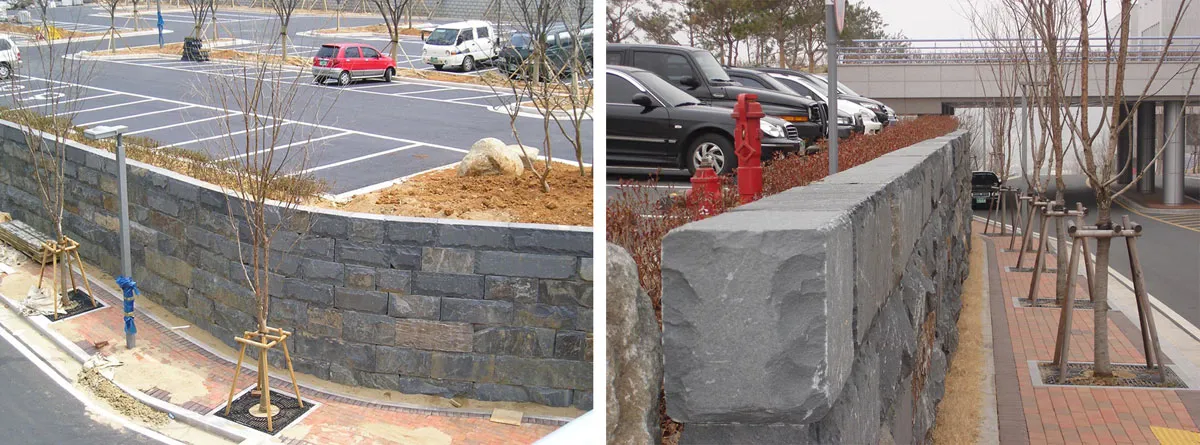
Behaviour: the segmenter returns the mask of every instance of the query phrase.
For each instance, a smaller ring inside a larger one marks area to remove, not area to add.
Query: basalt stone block
[[[340,241],[336,242],[339,261],[347,263],[385,268],[414,269],[421,266],[421,248],[402,246],[392,246],[375,243]]]
[[[432,378],[475,382],[476,383],[487,383],[496,382],[497,358],[489,355],[461,353],[432,352],[431,373]]]
[[[382,389],[397,389],[399,386],[399,376],[395,374],[388,374],[359,371],[354,371],[355,377],[361,386],[369,388]]]
[[[446,298],[442,298],[441,320],[483,324],[511,324],[514,318],[514,308],[513,303],[504,301]]]
[[[312,335],[335,337],[341,337],[343,323],[342,314],[339,310],[321,307],[307,307],[307,323],[304,327],[304,331]]]
[[[587,334],[583,332],[573,331],[559,331],[556,335],[556,340],[554,357],[559,359],[584,361],[587,357],[588,345]]]
[[[346,288],[335,288],[334,305],[339,308],[368,313],[377,314],[386,314],[388,309],[389,297],[387,293]]]
[[[511,234],[509,228],[484,225],[463,225],[447,224],[439,227],[437,244],[446,247],[484,248],[491,249],[508,249],[511,244]]]
[[[663,335],[666,396],[669,416],[682,422],[747,423],[807,423],[822,418],[833,407],[848,377],[854,357],[853,325],[853,229],[845,211],[781,212],[762,210],[731,212],[674,229],[663,241]]]
[[[477,256],[476,272],[481,274],[539,278],[550,279],[569,279],[575,274],[577,267],[577,258],[572,256],[534,254],[507,252],[503,251],[480,251]]]
[[[508,327],[488,327],[475,332],[473,338],[473,351],[480,353],[527,356],[534,356],[538,349],[538,342],[537,331],[532,328]]]
[[[345,285],[350,288],[366,290],[375,290],[376,269],[370,267],[347,265],[346,272]]]
[[[329,284],[314,283],[300,279],[290,278],[284,278],[284,292],[286,296],[326,306],[333,304],[334,299],[333,292],[333,286]]]
[[[409,377],[400,376],[399,381],[398,391],[408,394],[416,394],[433,395],[448,398],[452,398],[461,395],[466,395],[471,393],[473,389],[473,384],[469,382]]]
[[[572,393],[573,404],[576,408],[587,411],[593,409],[593,391],[573,390]]]
[[[591,282],[593,281],[593,258],[587,257],[589,258],[580,258],[579,273],[580,276],[584,281]]]
[[[407,294],[411,292],[412,284],[412,272],[407,270],[387,269],[377,269],[376,286],[378,290],[393,293]]]
[[[424,247],[422,251],[421,270],[427,272],[455,274],[470,274],[474,272],[474,251],[470,250],[444,248]]]
[[[351,311],[344,311],[342,315],[343,323],[342,331],[344,339],[348,341],[381,345],[395,345],[396,331],[395,323],[396,319],[383,315],[370,314]]]
[[[580,256],[592,256],[592,231],[577,231],[534,229],[512,229],[512,236],[515,250],[542,253],[562,253]]]
[[[417,349],[439,351],[468,352],[472,350],[473,334],[472,325],[465,323],[459,323],[409,319],[397,319],[395,323],[394,342],[397,346]]]
[[[495,356],[495,377],[499,383],[524,386],[535,386],[570,389],[589,389],[592,385],[592,365],[586,362],[550,359],[539,359],[511,356]]]
[[[552,280],[541,280],[541,295],[540,302],[546,304],[556,306],[573,306],[592,307],[592,295],[593,287],[591,283],[576,281]]]
[[[491,300],[501,300],[524,304],[532,304],[537,302],[539,293],[538,280],[531,278],[492,276],[486,278],[485,298]]]
[[[582,328],[585,324],[590,327],[591,319],[589,310],[576,310],[568,307],[539,304],[532,305],[517,305],[513,325],[557,329],[575,329],[588,330]],[[583,313],[588,313],[589,317],[584,317]]]
[[[432,357],[431,352],[404,348],[381,346],[375,346],[375,372],[396,374],[414,377],[429,377]]]
[[[300,262],[300,270],[301,274],[305,279],[330,283],[340,283],[344,282],[345,266],[341,263],[312,259],[302,259]]]
[[[437,224],[394,221],[385,222],[386,241],[396,243],[418,245],[430,245],[435,242],[437,238],[436,234]]]
[[[281,323],[289,327],[301,327],[307,325],[308,321],[307,313],[307,302],[295,300],[276,298],[271,298],[270,310],[271,314],[270,320]]]
[[[484,276],[477,275],[442,274],[423,272],[418,272],[413,283],[413,293],[429,295],[449,297],[478,299],[483,297],[484,289]]]
[[[531,402],[543,405],[555,407],[565,407],[571,405],[572,397],[572,390],[552,388],[532,387],[524,387],[527,393]]]
[[[527,402],[531,399],[525,388],[517,386],[488,383],[478,383],[474,385],[473,398],[482,401],[500,401]]]
[[[436,297],[419,295],[406,295],[393,293],[389,295],[388,315],[399,318],[411,318],[431,320],[439,320],[441,303],[440,298]]]

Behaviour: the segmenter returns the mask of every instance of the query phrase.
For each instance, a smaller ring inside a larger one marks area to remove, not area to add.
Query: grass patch
[[[22,35],[32,37],[38,34],[44,28],[39,24],[26,25],[13,23],[0,23],[0,33]],[[50,31],[47,35],[56,39],[75,38],[87,37],[99,35],[103,35],[103,32],[95,33],[82,32],[70,30],[54,26],[51,22]]]
[[[980,422],[982,417],[982,399],[985,387],[992,376],[984,374],[985,355],[983,345],[981,310],[983,304],[987,304],[983,294],[984,247],[980,235],[972,235],[972,248],[969,259],[971,266],[963,287],[961,316],[957,319],[959,342],[945,381],[945,396],[938,406],[933,433],[934,444],[957,444],[978,443]]]

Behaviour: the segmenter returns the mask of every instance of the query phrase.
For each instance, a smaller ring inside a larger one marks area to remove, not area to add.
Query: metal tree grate
[[[1017,307],[1030,308],[1062,308],[1055,298],[1038,298],[1035,303],[1031,305],[1027,298],[1016,298]],[[1090,300],[1085,300],[1075,299],[1073,306],[1073,310],[1094,310],[1094,302]]]
[[[268,431],[267,424],[267,419],[254,416],[249,411],[253,406],[259,403],[259,397],[248,390],[233,400],[229,415],[226,415],[225,404],[221,405],[215,412],[217,416],[254,429],[258,431],[272,435],[281,431],[301,416],[313,408],[313,404],[309,400],[305,400],[303,409],[294,397],[272,390],[271,394],[271,404],[279,408],[279,412],[272,418],[273,431]]]
[[[1092,369],[1093,363],[1069,363],[1067,367],[1067,382],[1060,382],[1058,375],[1058,367],[1048,362],[1038,362],[1038,370],[1042,383],[1048,385],[1091,386],[1103,386],[1145,388],[1188,388],[1187,384],[1169,367],[1166,368],[1165,383],[1158,383],[1158,370],[1148,369],[1143,365],[1119,364],[1110,365],[1115,373],[1129,375],[1133,377],[1115,377],[1106,382],[1084,381],[1088,379],[1083,374]]]
[[[75,304],[69,308],[65,308],[65,314],[61,314],[56,318],[52,315],[42,315],[47,319],[51,321],[59,321],[101,308],[105,307],[101,301],[97,300],[94,306],[92,300],[84,290],[80,289],[68,290],[68,299]]]

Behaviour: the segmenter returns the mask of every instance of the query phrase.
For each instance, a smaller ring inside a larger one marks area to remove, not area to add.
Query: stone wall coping
[[[311,213],[379,221],[394,222],[429,223],[444,225],[459,225],[498,228],[543,230],[550,231],[586,233],[594,233],[594,228],[590,227],[547,224],[450,219],[384,215],[337,210],[304,205],[297,205],[295,209]],[[128,165],[140,168],[192,185],[236,197],[236,195],[221,187],[183,174],[132,159],[127,159]],[[66,146],[115,161],[117,156],[113,153],[72,140],[66,140]],[[0,119],[0,125],[24,132],[25,128],[13,122]],[[39,130],[32,130],[42,134],[44,138],[51,139],[53,136]],[[271,205],[278,205],[278,201],[268,200]]]

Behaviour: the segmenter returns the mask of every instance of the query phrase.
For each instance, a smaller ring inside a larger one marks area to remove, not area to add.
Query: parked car
[[[972,208],[982,205],[990,206],[994,200],[998,198],[998,192],[993,188],[1001,186],[1001,180],[996,173],[989,171],[975,171],[972,175],[971,189],[972,197]]]
[[[899,121],[898,117],[892,108],[881,102],[861,95],[840,82],[837,82],[839,93],[844,95],[846,99],[857,103],[875,112],[879,120],[885,127]],[[825,75],[819,74],[813,74],[812,77],[820,81],[823,86],[827,85],[828,81]]]
[[[13,74],[16,69],[22,62],[20,49],[10,37],[6,35],[0,35],[0,79],[9,79]]]
[[[733,145],[735,124],[730,109],[703,105],[699,99],[681,90],[654,73],[638,68],[609,65],[606,70],[607,89],[606,108],[607,114],[606,153],[608,165],[645,166],[680,168],[695,172],[703,156],[711,156],[718,174],[732,173],[737,163]],[[781,119],[768,116],[760,120],[762,159],[769,159],[779,152],[797,152],[806,146],[795,125]]]
[[[725,68],[732,80],[745,86],[749,87],[796,94],[810,99],[815,96],[798,92],[766,73],[744,68]],[[855,121],[850,113],[839,108],[838,115],[839,128],[838,132],[839,138],[846,138],[856,131],[862,133],[863,127],[854,125]]]
[[[422,50],[422,59],[424,63],[431,65],[437,70],[441,70],[446,66],[457,66],[464,72],[474,71],[480,63],[491,63],[498,57],[500,41],[493,25],[488,22],[477,20],[468,20],[438,26],[425,40]]]
[[[565,76],[572,74],[573,58],[579,57],[584,76],[590,74],[593,58],[593,27],[589,22],[573,34],[564,24],[558,24],[548,27],[545,33],[547,45],[546,49],[549,65],[541,68],[537,77],[544,78],[549,72]],[[529,31],[518,31],[511,34],[507,42],[499,52],[498,69],[511,76],[528,78],[533,76],[533,67],[525,63],[532,52],[534,38]]]
[[[875,113],[855,103],[839,97],[838,102],[838,113],[845,111],[852,116],[855,131],[860,133],[875,134],[882,130],[882,124],[878,122]],[[803,77],[768,71],[768,75],[780,81],[798,94],[823,102],[827,102],[827,92],[813,82]]]
[[[765,114],[786,120],[798,129],[800,136],[810,144],[825,137],[825,107],[816,101],[790,94],[742,86],[731,80],[725,70],[712,54],[706,50],[684,46],[612,43],[607,45],[606,58],[608,65],[632,66],[652,72],[678,88],[699,99],[705,104],[723,108],[734,108],[739,94],[745,93],[757,94]]]
[[[345,86],[354,81],[370,78],[379,78],[389,83],[396,72],[396,62],[370,45],[354,43],[339,43],[337,44],[325,44],[320,47],[313,59],[312,72],[315,82],[323,84],[330,79],[335,79],[339,85]]]

